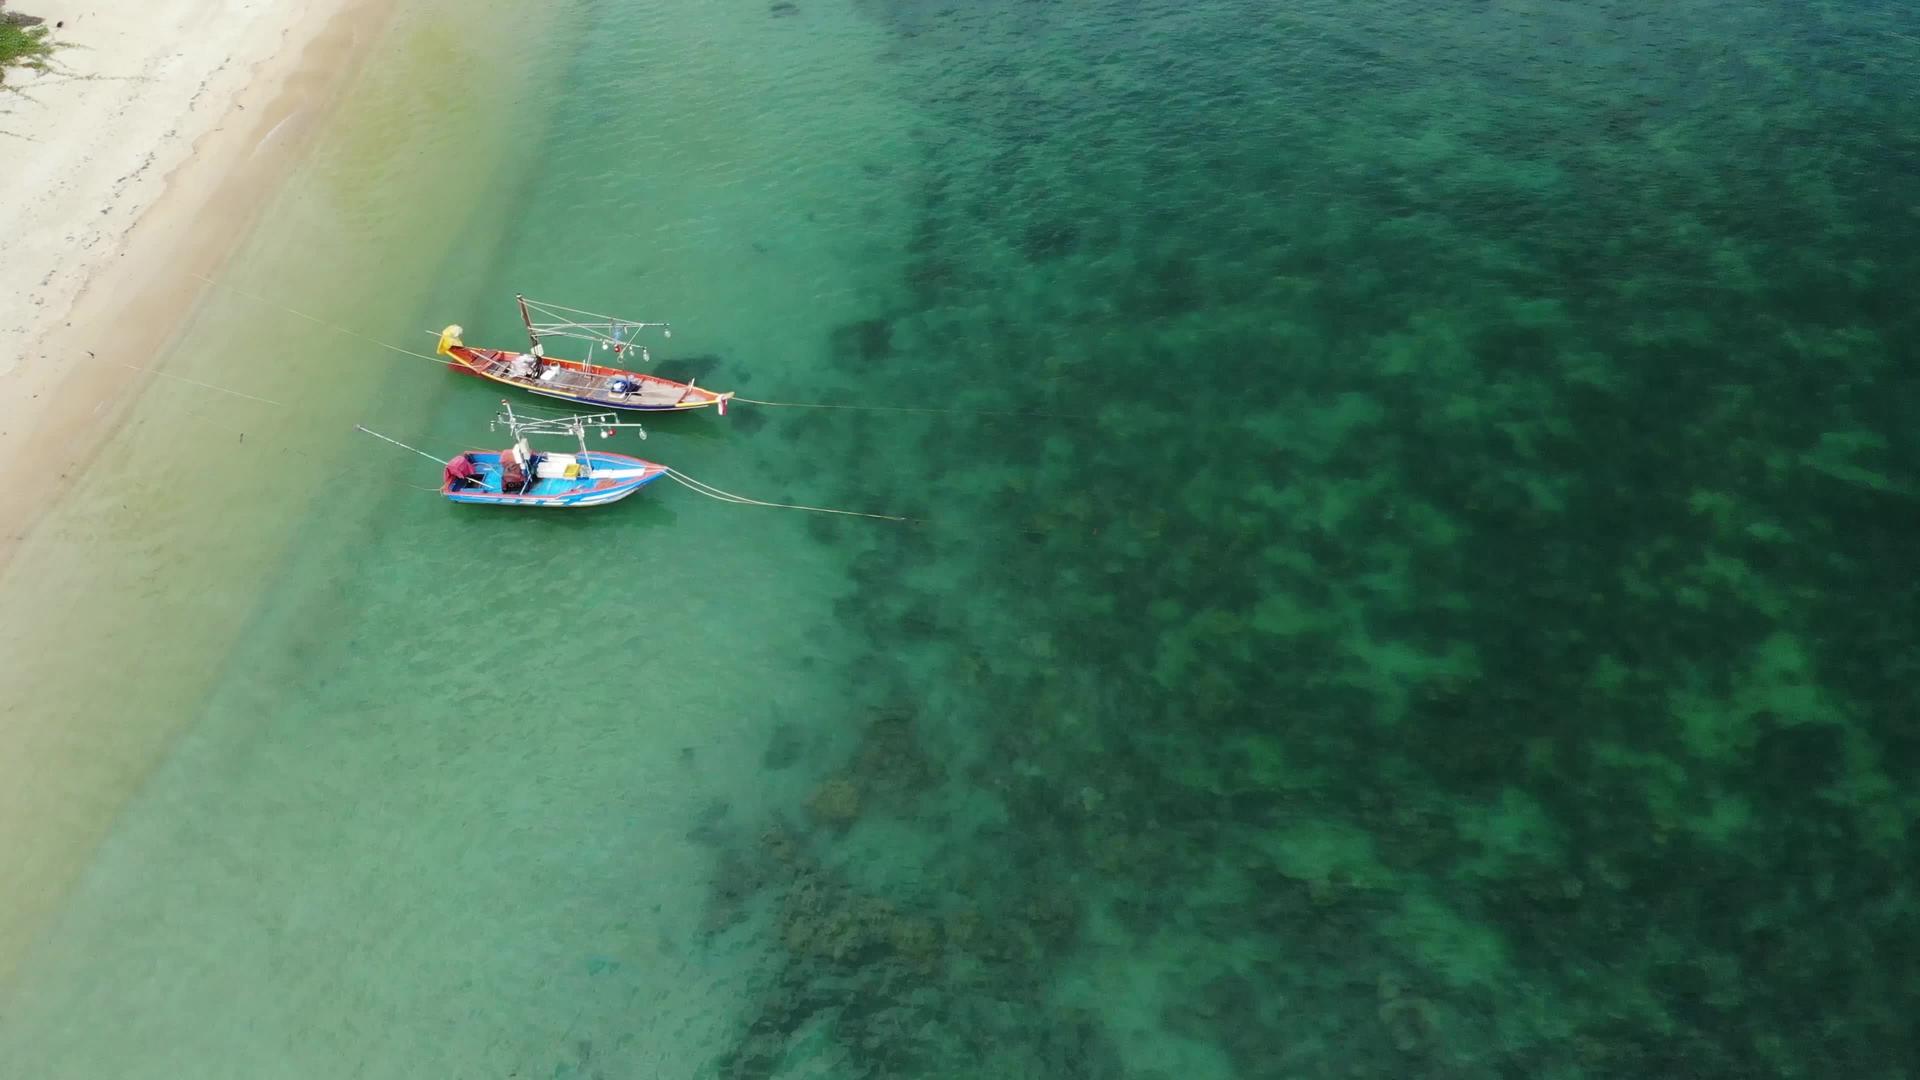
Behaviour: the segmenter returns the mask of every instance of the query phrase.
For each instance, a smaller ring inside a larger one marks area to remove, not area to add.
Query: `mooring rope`
[[[777,407],[913,413],[1065,419],[1083,419],[1085,414],[1068,414],[1018,411],[983,410],[924,407],[909,407],[822,403],[801,403],[763,400],[734,396],[733,402]]]
[[[130,370],[176,380],[199,387],[285,408],[284,403],[234,390],[156,369],[127,364],[122,365]]]
[[[716,500],[737,505],[747,505],[771,508],[780,508],[898,522],[911,522],[919,520],[903,516],[864,512],[758,500],[728,492],[704,483],[671,468],[667,468],[665,475],[697,493]]]
[[[205,275],[197,273],[193,275],[209,285],[230,291],[261,304],[283,311],[322,327],[394,352],[421,359],[443,366],[454,366],[453,362],[436,356],[418,352],[380,340],[319,318],[273,300],[215,280]]]
[[[360,425],[355,425],[356,430],[412,452],[443,466],[449,463],[445,459],[441,459],[427,452],[393,438],[389,437]]]

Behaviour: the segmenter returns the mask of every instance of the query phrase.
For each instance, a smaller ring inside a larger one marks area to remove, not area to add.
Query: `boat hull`
[[[443,351],[453,370],[547,398],[600,408],[631,412],[681,412],[712,407],[724,414],[726,404],[734,396],[732,392],[718,392],[657,376],[573,360],[545,358],[542,362],[545,378],[518,377],[509,373],[511,363],[520,353],[452,344]],[[615,393],[610,387],[623,382],[635,388],[627,393]]]
[[[594,452],[585,455],[586,475],[576,478],[541,476],[528,492],[502,492],[501,451],[470,450],[465,453],[477,469],[476,482],[462,483],[444,481],[440,493],[452,502],[544,509],[568,509],[604,505],[623,500],[666,474],[666,466],[621,454]],[[580,460],[581,455],[547,455],[548,459],[561,458],[571,462]],[[590,473],[614,471],[621,475],[596,477]]]

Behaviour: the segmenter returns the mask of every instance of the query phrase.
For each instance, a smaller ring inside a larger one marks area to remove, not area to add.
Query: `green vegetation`
[[[0,83],[4,83],[7,69],[16,66],[44,70],[56,45],[49,40],[49,31],[45,26],[20,24],[0,15]]]

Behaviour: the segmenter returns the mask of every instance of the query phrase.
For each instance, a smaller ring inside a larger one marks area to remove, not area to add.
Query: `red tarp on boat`
[[[443,486],[450,485],[457,489],[478,476],[478,471],[469,455],[461,453],[446,463],[443,472]]]

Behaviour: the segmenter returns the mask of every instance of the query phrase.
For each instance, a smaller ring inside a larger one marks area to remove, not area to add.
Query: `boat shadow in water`
[[[682,358],[659,360],[651,366],[650,373],[676,382],[691,383],[703,382],[725,364],[724,358],[714,354],[705,354]]]

